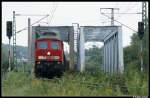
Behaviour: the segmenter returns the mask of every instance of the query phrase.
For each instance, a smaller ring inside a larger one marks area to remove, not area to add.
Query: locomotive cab
[[[44,77],[44,76],[48,77],[53,76],[56,74],[63,74],[61,73],[65,70],[64,63],[64,57],[63,46],[63,42],[61,40],[54,38],[40,38],[36,40],[35,45],[35,73],[36,77],[40,76]]]

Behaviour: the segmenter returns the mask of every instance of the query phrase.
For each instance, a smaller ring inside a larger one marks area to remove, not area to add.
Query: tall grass
[[[46,79],[38,79],[34,78],[30,79],[30,74],[29,74],[25,72],[8,72],[6,76],[2,78],[2,95],[5,96],[52,96],[127,96],[127,94],[123,93],[121,89],[118,85],[115,85],[115,83],[118,83],[117,77],[113,75],[107,75],[101,72],[92,73],[90,72],[78,73],[80,72],[69,73],[71,72],[65,72],[63,76],[60,78],[56,78],[48,80]],[[142,95],[146,96],[148,95],[147,84],[148,79],[147,81],[146,75],[143,77],[141,77],[137,71],[129,73],[131,71],[127,72],[123,75],[120,77],[123,77],[125,79],[125,83],[129,92],[128,96],[129,95]],[[95,86],[94,84],[95,82]]]
[[[125,77],[126,84],[128,88],[129,92],[129,95],[134,95],[138,96],[136,95],[143,96],[148,95],[148,86],[149,88],[148,84],[148,80],[149,82],[148,77],[148,73],[146,72],[140,72],[140,70],[136,67],[138,66],[136,66],[131,63],[131,64],[128,65],[126,69],[124,77]]]

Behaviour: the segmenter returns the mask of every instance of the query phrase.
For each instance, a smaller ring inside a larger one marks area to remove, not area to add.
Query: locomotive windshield
[[[58,42],[52,42],[51,44],[51,48],[54,49],[59,49],[59,45]]]
[[[41,49],[45,49],[48,48],[47,42],[42,41],[37,43],[37,47]]]

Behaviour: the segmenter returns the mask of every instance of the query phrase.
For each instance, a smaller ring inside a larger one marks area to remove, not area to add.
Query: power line
[[[55,2],[53,2],[53,6],[50,13],[50,17],[49,20],[50,18],[49,22],[49,26],[50,25],[53,14],[56,6],[55,7]]]
[[[49,16],[50,15],[47,15],[45,16],[32,24],[31,25],[31,26],[39,22]],[[21,32],[22,31],[27,29],[29,27],[26,27],[16,32],[17,33]]]
[[[49,19],[51,18],[51,12],[52,14],[54,7],[54,3],[51,9],[50,7],[51,11],[50,9],[50,18],[48,17],[47,19],[49,25],[50,23]]]
[[[128,9],[123,12],[125,13],[126,11],[126,13],[130,10],[131,10],[132,7],[132,9],[138,4],[135,4],[131,7],[126,8]],[[123,15],[119,15],[117,18],[117,19],[121,17]],[[141,14],[139,13],[135,13],[136,14]],[[129,5],[131,5],[130,3]],[[133,4],[133,3],[132,2],[132,4]],[[132,13],[131,12],[131,14],[132,14]],[[133,13],[133,14],[134,14],[134,13]]]
[[[54,16],[54,14],[58,6],[58,4],[56,4],[53,8],[51,14],[49,25],[51,23]]]
[[[50,15],[46,15],[46,16],[35,22],[36,23],[31,24],[31,26],[39,22],[49,16]]]
[[[137,33],[137,31],[124,24],[114,19],[114,21],[115,21],[128,28],[129,29],[130,29],[135,32]],[[103,15],[111,19],[111,18],[103,13],[100,13]]]
[[[44,16],[46,15],[36,14],[14,14],[17,16]]]
[[[142,14],[142,12],[138,12],[136,13],[113,13],[116,14]],[[112,14],[110,13],[104,13],[107,14]]]
[[[99,21],[99,19],[94,19],[96,20],[82,20],[78,22],[99,22]],[[99,23],[111,22],[109,21],[103,21],[101,22]]]
[[[56,9],[56,6],[55,6],[52,11],[51,14],[50,20],[49,23],[50,24],[52,20],[54,13]]]
[[[127,7],[127,8],[128,9],[123,12],[128,12],[129,10],[130,8],[131,10],[131,7]],[[120,18],[122,16],[120,15],[116,18]],[[132,5],[130,3],[127,4]],[[133,3],[132,2],[132,4],[133,4]]]
[[[110,9],[111,11],[111,24],[113,27],[114,23],[114,10],[119,10],[119,8],[100,8],[100,13],[102,9]]]

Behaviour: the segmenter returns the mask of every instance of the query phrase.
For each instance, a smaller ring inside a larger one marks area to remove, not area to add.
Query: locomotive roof
[[[37,39],[46,39],[44,38],[48,39],[52,39],[61,40],[60,35],[59,37],[58,33],[54,32],[43,32],[43,33],[39,35],[41,36]]]
[[[47,39],[56,40],[60,40],[61,42],[61,39],[56,37],[41,37],[36,40]]]

